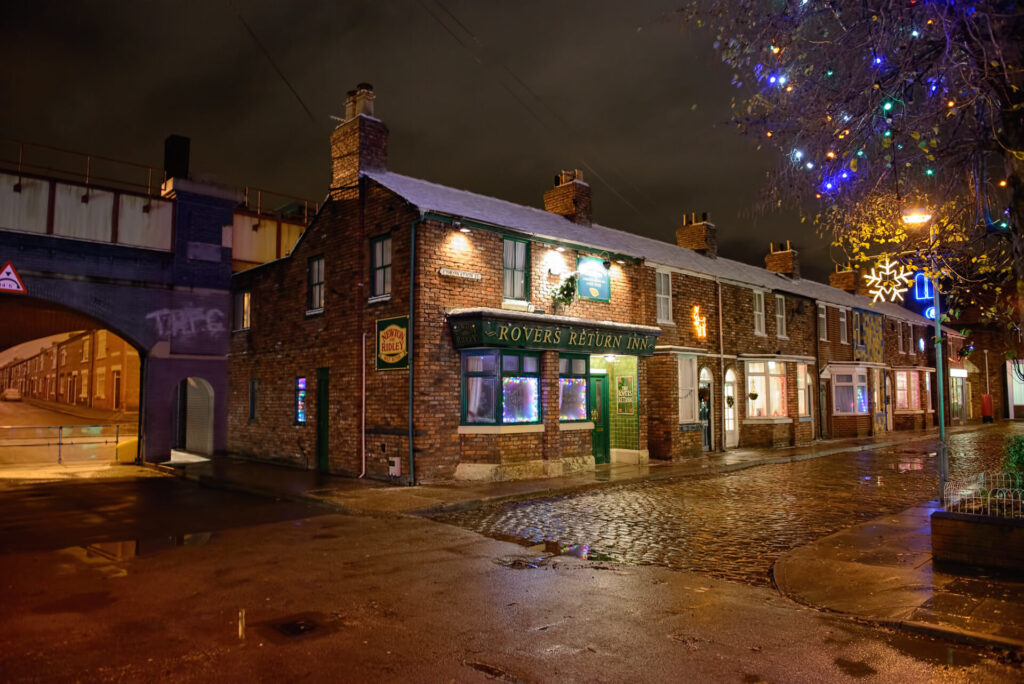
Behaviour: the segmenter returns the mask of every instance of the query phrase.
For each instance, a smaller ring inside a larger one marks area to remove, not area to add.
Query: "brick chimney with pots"
[[[699,220],[695,213],[683,217],[683,224],[676,231],[676,241],[678,246],[693,250],[711,258],[717,258],[717,230],[714,224],[709,221],[708,212],[703,212]]]
[[[543,198],[546,211],[565,216],[575,223],[583,225],[590,225],[592,216],[592,201],[591,188],[583,179],[582,170],[574,170],[563,170],[555,179],[555,186],[545,192]]]
[[[786,275],[794,279],[800,278],[800,274],[798,256],[798,252],[792,249],[788,240],[786,241],[785,250],[780,243],[777,250],[775,244],[770,242],[770,251],[765,257],[765,266],[767,270]]]
[[[852,294],[861,294],[861,288],[863,279],[860,274],[848,264],[842,271],[837,264],[835,272],[829,275],[829,285]]]
[[[374,116],[374,94],[372,84],[360,83],[355,90],[349,91],[346,97],[344,118],[331,134],[331,148],[332,174],[330,194],[334,200],[355,197],[360,170],[386,170],[388,130],[385,124]]]

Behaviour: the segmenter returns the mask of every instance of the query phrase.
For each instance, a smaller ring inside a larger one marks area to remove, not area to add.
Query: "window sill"
[[[865,417],[869,417],[872,415],[866,412],[862,413],[843,413],[834,411],[832,415],[838,417],[844,417],[842,416],[851,417],[856,417],[860,416]],[[877,415],[884,415],[884,412]]]
[[[249,332],[250,328],[241,328],[237,329],[231,330],[232,334],[237,333],[245,332]],[[307,314],[308,316],[308,311]]]
[[[592,430],[595,426],[592,421],[581,421],[577,422],[559,422],[559,431],[569,431]]]
[[[324,311],[323,307],[318,309],[310,309],[306,310],[305,314],[306,318],[316,317],[322,315]]]
[[[750,417],[742,419],[742,424],[785,424],[793,422],[791,417],[785,416],[781,416],[777,417]]]
[[[799,416],[798,421],[802,423],[807,422],[813,422],[813,416],[807,415],[803,416]]]
[[[381,302],[389,301],[391,298],[391,293],[386,294],[378,295],[367,298],[367,304],[373,304]]]
[[[528,300],[503,299],[501,308],[505,310],[522,311],[529,311],[531,304]]]
[[[675,324],[676,323],[672,320],[657,319],[657,324],[662,325],[670,325],[674,326]]]
[[[788,341],[790,338],[789,339],[788,335],[778,335],[775,337],[780,340],[784,340]]]
[[[895,409],[894,413],[898,415],[905,415],[924,414],[926,411],[919,409]]]
[[[504,425],[459,425],[457,434],[510,434],[533,433],[543,433],[546,427],[541,423],[536,424]]]
[[[850,346],[850,344],[849,342],[845,342],[841,340],[840,339],[840,344],[846,346]]]
[[[767,337],[766,333],[764,332],[759,332],[755,330],[754,332],[755,336],[762,337]]]

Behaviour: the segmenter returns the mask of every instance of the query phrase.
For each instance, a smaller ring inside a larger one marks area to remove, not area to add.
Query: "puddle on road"
[[[60,549],[54,552],[61,556],[73,558],[88,567],[98,570],[108,577],[121,577],[127,574],[125,562],[138,557],[148,556],[185,546],[201,546],[207,544],[214,537],[212,532],[202,532],[120,541],[106,541]]]
[[[963,646],[929,638],[896,633],[892,633],[885,638],[886,643],[892,648],[917,660],[933,665],[941,665],[953,667],[960,667],[973,665],[983,660],[984,654],[968,646]]]
[[[493,538],[517,544],[526,547],[529,551],[545,555],[534,558],[508,557],[497,559],[499,564],[514,569],[533,569],[546,565],[554,556],[570,557],[597,562],[618,562],[618,559],[603,553],[592,551],[590,544],[575,544],[567,545],[559,542],[546,540],[541,542],[508,535],[494,535]]]

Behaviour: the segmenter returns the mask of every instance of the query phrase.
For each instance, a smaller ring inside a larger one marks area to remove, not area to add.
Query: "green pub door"
[[[591,418],[594,424],[594,428],[592,432],[592,441],[595,464],[606,464],[610,462],[608,418],[608,378],[603,375],[592,375],[590,384],[591,390],[590,402],[591,408]]]

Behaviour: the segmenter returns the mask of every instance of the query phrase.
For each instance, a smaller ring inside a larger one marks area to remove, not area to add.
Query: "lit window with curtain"
[[[578,356],[561,354],[559,358],[559,419],[563,422],[574,422],[585,421],[589,419],[588,397],[589,357],[582,355]]]
[[[760,291],[753,291],[753,326],[755,334],[760,335],[765,335],[765,310],[764,293]]]
[[[809,414],[808,405],[808,397],[809,397],[807,377],[807,364],[797,364],[796,380],[797,384],[798,415],[805,416]]]
[[[657,318],[658,322],[671,323],[673,320],[672,316],[671,295],[671,274],[667,272],[659,272],[656,272],[656,292]]]
[[[827,306],[819,303],[817,311],[818,315],[819,341],[828,341],[827,322]]]
[[[860,369],[847,369],[845,370],[837,370],[833,375],[833,385],[834,413],[840,415],[868,414],[868,400],[867,373]]]
[[[679,420],[680,424],[694,423],[698,422],[697,411],[697,370],[695,357],[678,357],[678,392]]]
[[[248,289],[234,293],[233,320],[233,331],[248,330],[251,324],[251,291]]]
[[[529,243],[524,240],[505,238],[503,242],[503,295],[505,299],[526,300],[529,296]]]
[[[775,306],[776,328],[778,338],[787,338],[785,296],[776,294],[775,297]]]
[[[783,417],[787,415],[786,389],[786,377],[785,364],[781,362],[759,362],[747,362],[747,414],[748,418]]]

